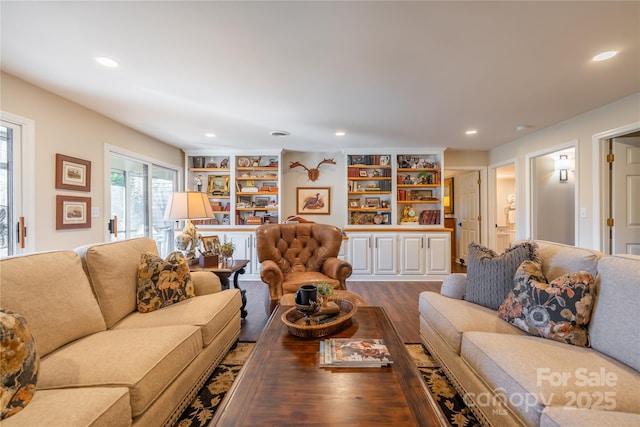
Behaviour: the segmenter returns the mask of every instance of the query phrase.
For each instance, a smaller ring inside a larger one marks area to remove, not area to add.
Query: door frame
[[[21,153],[19,169],[21,191],[20,189],[21,207],[14,207],[14,214],[18,214],[14,218],[21,216],[25,218],[25,223],[27,234],[25,241],[25,248],[21,249],[16,240],[16,248],[15,255],[35,252],[36,248],[36,212],[35,199],[36,195],[35,172],[38,168],[35,164],[36,159],[35,154],[35,121],[27,118],[3,111],[0,111],[0,120],[8,122],[21,128]],[[15,224],[9,224],[10,229],[15,231]],[[27,162],[31,162],[31,167],[26,167]]]
[[[488,226],[487,220],[488,216],[488,208],[487,204],[488,198],[488,166],[459,166],[446,164],[443,170],[443,180],[446,171],[464,171],[468,172],[473,171],[478,171],[480,176],[481,183],[480,184],[480,214],[482,219],[480,222],[480,244],[487,246]],[[452,245],[456,245],[456,259],[460,260],[460,252],[458,246],[458,242],[451,242]],[[456,240],[460,234],[457,223],[456,224]],[[454,188],[454,197],[455,195],[455,186]]]
[[[575,155],[575,165],[574,172],[575,176],[574,195],[574,218],[576,225],[574,232],[574,245],[579,246],[580,225],[579,216],[579,182],[580,184],[579,167],[579,140],[571,140],[571,141],[526,154],[525,157],[525,237],[528,240],[532,239],[533,223],[534,218],[533,211],[533,186],[534,182],[531,177],[532,169],[532,163],[535,158],[551,154],[555,152],[573,148]],[[518,232],[516,237],[519,238]]]
[[[518,169],[518,163],[517,158],[512,158],[496,163],[490,164],[488,167],[488,205],[487,224],[496,224],[498,214],[496,210],[497,200],[497,169],[501,167],[513,164],[515,170],[514,174],[516,193],[517,194],[519,180]],[[488,247],[496,249],[497,245],[497,241],[495,232],[489,233],[487,241]],[[516,196],[516,240],[519,233],[519,217],[520,209],[517,208],[518,198]]]
[[[592,238],[593,242],[592,247],[606,254],[606,246],[608,229],[605,219],[607,215],[609,195],[606,175],[608,172],[606,166],[606,158],[608,151],[606,145],[609,140],[633,132],[640,131],[640,120],[627,125],[598,133],[593,135],[592,140],[592,145],[593,159],[592,170],[597,171],[593,176],[593,186],[598,192],[598,196],[593,198],[592,210],[593,212],[593,234]]]

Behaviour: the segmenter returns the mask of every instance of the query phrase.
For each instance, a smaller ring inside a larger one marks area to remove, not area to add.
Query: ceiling
[[[0,2],[2,70],[170,144],[192,150],[220,147],[226,150],[281,148],[291,150],[329,152],[352,149],[448,147],[469,150],[486,150],[640,91],[640,2],[398,2],[216,2],[212,1]],[[97,55],[112,58],[121,65],[116,69],[102,67],[93,60]],[[592,62],[595,53],[617,49],[618,55],[609,61]],[[271,137],[271,130],[288,130],[289,137]],[[464,135],[468,129],[477,129],[477,135]]]

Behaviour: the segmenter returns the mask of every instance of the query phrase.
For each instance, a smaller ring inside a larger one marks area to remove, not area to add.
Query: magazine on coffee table
[[[393,360],[387,348],[382,339],[331,338],[320,342],[320,367],[384,367],[393,364]]]

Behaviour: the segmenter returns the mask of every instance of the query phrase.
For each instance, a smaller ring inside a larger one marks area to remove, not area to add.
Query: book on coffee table
[[[382,339],[331,338],[320,342],[320,367],[383,367],[393,364],[393,360],[387,348]]]

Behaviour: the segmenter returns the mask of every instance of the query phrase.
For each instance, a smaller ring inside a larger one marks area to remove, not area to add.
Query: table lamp
[[[214,216],[207,194],[202,192],[174,192],[168,201],[164,216],[164,221],[176,221],[185,220],[186,222],[182,234],[178,235],[175,240],[176,247],[184,253],[190,265],[198,262],[195,254],[196,248],[200,241],[200,236],[191,220],[213,218]]]

